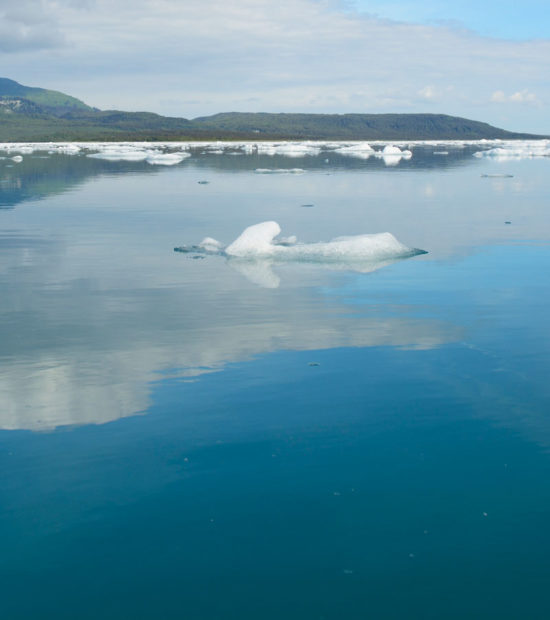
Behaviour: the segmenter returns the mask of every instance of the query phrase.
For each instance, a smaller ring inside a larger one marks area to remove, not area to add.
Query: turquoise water
[[[142,163],[107,162],[79,156],[26,156],[19,165],[0,159],[0,409],[0,585],[4,618],[314,619],[413,618],[547,618],[550,488],[549,352],[550,252],[548,160],[485,161],[463,148],[443,158],[417,146],[412,159],[387,168],[382,161],[194,154],[177,167],[161,169]],[[271,284],[218,255],[195,259],[172,250],[210,235],[228,244],[249,224],[276,219],[285,233],[311,243],[341,235],[389,231],[406,244],[429,252],[367,273],[312,264],[267,265]],[[304,174],[255,174],[254,168],[304,168]],[[512,178],[481,178],[482,174],[514,174]]]

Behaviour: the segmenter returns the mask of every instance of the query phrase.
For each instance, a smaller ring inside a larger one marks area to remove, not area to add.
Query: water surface
[[[506,160],[472,157],[479,146],[413,145],[411,160],[359,159],[324,153],[299,157],[192,150],[191,157],[171,167],[37,151],[0,162],[0,526],[3,543],[0,572],[4,616],[9,619],[118,618],[272,618],[547,618],[550,493],[548,274],[550,268],[549,159]],[[364,274],[345,265],[267,264],[241,266],[221,256],[194,257],[172,249],[211,236],[229,244],[247,225],[276,219],[285,233],[310,243],[343,235],[389,231],[405,244],[429,252]],[[303,173],[256,173],[265,169],[302,168]]]

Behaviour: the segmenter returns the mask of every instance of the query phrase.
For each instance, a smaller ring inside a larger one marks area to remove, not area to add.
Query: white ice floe
[[[21,155],[17,155],[12,157],[11,156],[11,160],[15,162],[15,163],[19,163],[23,161],[23,157]]]
[[[328,242],[308,243],[297,243],[294,238],[292,243],[282,242],[275,240],[281,231],[279,224],[273,221],[269,221],[247,227],[238,238],[225,249],[226,255],[243,258],[272,257],[278,260],[327,262],[372,259],[380,259],[410,256],[421,253],[402,244],[390,233],[367,234],[342,237],[338,237]]]
[[[380,150],[375,150],[369,143],[364,142],[360,143],[349,144],[345,146],[338,146],[330,145],[332,148],[332,152],[342,155],[366,160],[372,157],[383,159],[384,163],[389,166],[397,165],[403,159],[407,160],[412,157],[412,153],[409,149],[402,150],[399,146],[391,144],[387,144]]]
[[[406,149],[402,151],[398,146],[390,145],[386,145],[381,152],[375,152],[375,156],[383,159],[385,165],[390,166],[394,166],[398,164],[402,159],[407,160],[411,159],[412,155],[411,151]]]
[[[363,159],[369,159],[375,152],[373,148],[367,143],[364,142],[351,145],[341,146],[334,148],[333,152],[341,155]]]
[[[168,166],[175,165],[179,163],[185,159],[191,156],[189,153],[152,153],[146,157],[147,163],[155,165],[163,165]]]
[[[87,149],[95,151],[87,154],[87,157],[111,161],[121,161],[136,162],[145,161],[152,165],[159,165],[170,166],[178,164],[185,159],[191,156],[191,154],[183,151],[177,152],[164,152],[158,149],[152,149],[130,144],[126,145],[125,144],[119,145],[114,144],[99,145],[95,144]]]
[[[294,157],[313,156],[318,155],[321,151],[321,146],[317,144],[314,145],[310,143],[259,143],[256,149],[258,154],[269,155],[282,155],[288,157]]]
[[[20,153],[21,154],[31,154],[36,150],[34,146],[28,145],[23,145],[12,149],[12,152]]]
[[[525,159],[550,157],[550,140],[537,140],[535,141],[513,141],[503,142],[493,148],[475,152],[474,156],[480,158],[490,158],[502,160],[511,159]]]
[[[328,242],[308,243],[298,243],[295,236],[284,238],[277,238],[281,231],[279,224],[274,221],[267,221],[246,228],[237,239],[225,248],[220,242],[208,237],[196,246],[184,246],[174,249],[180,252],[196,254],[212,254],[224,256],[229,260],[230,265],[254,283],[267,288],[276,288],[279,284],[279,277],[271,270],[275,263],[307,263],[324,265],[333,269],[347,269],[365,273],[370,272],[402,259],[426,253],[422,250],[408,247],[400,242],[390,233],[367,234],[342,237],[338,237]]]
[[[305,170],[300,168],[279,168],[275,169],[265,168],[258,168],[253,171],[258,174],[301,174],[305,172]]]
[[[118,147],[107,147],[95,153],[89,153],[86,157],[111,161],[128,161],[132,162],[143,161],[153,154],[153,153],[144,150],[126,147]]]
[[[223,249],[223,245],[218,241],[210,237],[205,237],[200,243],[198,247],[202,249],[208,253],[220,253]]]

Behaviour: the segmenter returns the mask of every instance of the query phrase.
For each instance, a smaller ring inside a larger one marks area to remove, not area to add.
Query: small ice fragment
[[[344,574],[349,575],[353,574],[353,570],[349,569],[345,569],[343,570]]]
[[[23,157],[21,155],[17,155],[11,158],[15,163],[19,163],[23,161]]]
[[[341,494],[340,492],[336,491],[332,493],[334,494],[332,495],[336,496],[340,496]]]
[[[409,558],[414,558],[415,556],[415,554],[413,553],[409,553]]]
[[[257,168],[254,172],[258,174],[301,174],[305,172],[305,170],[300,168],[279,168],[275,169],[267,168]]]
[[[219,252],[223,249],[223,245],[217,240],[210,237],[206,237],[199,243],[198,247],[203,249],[209,252],[215,253]]]
[[[487,517],[488,515],[488,513],[486,512],[484,512],[482,513],[484,517]]]
[[[309,362],[308,365],[312,367],[315,367],[320,366],[320,363],[318,362]]]

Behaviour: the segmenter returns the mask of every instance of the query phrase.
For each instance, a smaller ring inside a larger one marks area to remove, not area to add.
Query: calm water
[[[550,382],[550,279],[550,159],[498,161],[472,157],[475,149],[414,147],[412,159],[388,167],[383,160],[320,156],[295,157],[195,153],[173,168],[46,153],[25,154],[21,163],[0,159],[0,594],[5,619],[239,619],[548,618],[550,603]],[[172,249],[211,236],[228,244],[248,225],[270,219],[278,220],[284,233],[310,243],[342,235],[389,231],[405,244],[430,252],[368,273],[313,264],[240,265],[216,255],[197,259]],[[257,174],[256,168],[304,168],[304,174]]]

